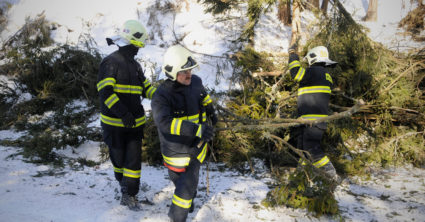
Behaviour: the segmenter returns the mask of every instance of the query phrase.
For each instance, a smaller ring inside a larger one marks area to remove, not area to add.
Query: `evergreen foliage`
[[[324,214],[333,215],[338,214],[338,206],[333,194],[336,184],[331,182],[326,178],[321,175],[316,174],[312,172],[312,167],[307,167],[302,171],[297,171],[289,175],[289,179],[280,182],[280,184],[289,184],[286,186],[278,186],[269,193],[263,203],[266,206],[286,205],[295,208],[307,209],[315,214],[315,216],[320,216]],[[309,178],[312,174],[313,178]]]
[[[199,0],[198,1],[207,6],[206,12],[208,13],[212,13],[214,15],[223,13],[228,10],[235,6],[239,3],[239,1],[233,0],[229,0],[225,1],[221,0]]]
[[[98,52],[91,50],[83,50],[66,45],[49,48],[53,42],[50,36],[50,26],[42,15],[34,19],[27,18],[25,25],[3,45],[1,57],[9,62],[0,66],[0,74],[6,76],[15,82],[16,88],[11,88],[5,83],[0,84],[4,92],[0,97],[0,110],[3,114],[0,118],[2,129],[13,127],[18,130],[24,130],[29,132],[28,136],[21,138],[16,141],[2,141],[3,145],[16,143],[23,147],[23,153],[30,161],[45,163],[61,161],[59,157],[53,153],[53,149],[60,149],[69,146],[77,147],[87,140],[101,140],[100,132],[87,127],[90,116],[98,112],[98,104],[96,84],[98,68],[101,58]],[[88,108],[66,106],[75,100],[81,100],[88,101]],[[32,97],[20,102],[17,91],[28,93]]]
[[[359,112],[350,117],[330,122],[322,143],[324,149],[341,176],[366,175],[375,167],[386,167],[398,164],[412,163],[416,166],[423,166],[425,150],[424,133],[425,119],[424,74],[425,66],[422,54],[407,55],[397,54],[370,40],[366,34],[367,30],[356,23],[337,0],[334,5],[337,9],[331,17],[323,20],[320,30],[304,47],[300,56],[304,56],[309,48],[319,45],[327,46],[331,57],[339,63],[337,67],[330,70],[336,88],[331,98],[331,112],[343,112],[361,99],[367,102]],[[264,204],[271,206],[278,205],[306,208],[318,215],[325,214],[338,214],[338,207],[332,193],[336,184],[322,177],[307,167],[290,175],[290,183],[284,179],[288,175],[284,169],[296,163],[298,156],[294,150],[260,135],[267,132],[284,139],[294,145],[295,129],[268,128],[263,132],[247,128],[243,131],[220,132],[214,145],[219,148],[220,156],[228,165],[235,166],[246,158],[259,157],[269,164],[276,179],[280,182],[274,190],[270,192]],[[242,125],[251,125],[290,121],[282,118],[294,118],[296,100],[291,96],[296,90],[295,85],[288,75],[277,77],[264,77],[254,78],[252,72],[277,70],[266,54],[257,52],[249,45],[236,54],[236,66],[233,79],[239,83],[242,89],[230,91],[223,118],[226,123],[219,126],[228,129]],[[259,1],[249,1],[252,10],[248,9],[248,16],[251,22],[258,16]],[[246,28],[245,33],[255,26],[255,21],[250,28]]]
[[[144,129],[144,135],[142,147],[142,161],[147,162],[152,165],[161,165],[163,162],[163,158],[161,153],[160,144],[157,128],[153,120],[153,119],[152,115],[147,115],[146,124],[145,122]]]

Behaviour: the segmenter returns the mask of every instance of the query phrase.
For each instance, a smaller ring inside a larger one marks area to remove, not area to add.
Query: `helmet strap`
[[[167,77],[168,78],[171,80],[176,81],[172,79],[174,79],[173,76],[172,76],[166,72],[165,73],[165,74]]]

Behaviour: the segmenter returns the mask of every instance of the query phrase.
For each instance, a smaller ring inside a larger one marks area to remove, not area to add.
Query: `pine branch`
[[[362,106],[364,106],[364,102],[360,99],[355,105],[348,110],[343,112],[337,113],[330,116],[325,117],[315,120],[293,119],[284,119],[285,122],[281,123],[258,124],[252,125],[240,125],[231,127],[223,128],[215,128],[215,131],[236,130],[236,131],[241,130],[261,130],[281,128],[286,128],[293,127],[301,125],[312,125],[324,122],[327,122],[347,117],[351,116],[355,113],[361,110]]]
[[[399,75],[398,77],[391,82],[389,86],[388,86],[380,92],[383,94],[387,93],[391,88],[395,86],[396,82],[398,81],[404,76],[412,70],[414,71],[411,72],[413,72],[421,68],[424,69],[425,67],[425,63],[423,61],[419,61],[411,65],[410,66],[410,67]],[[418,66],[420,66],[420,68],[416,69],[415,68]],[[415,70],[413,70],[414,68]]]

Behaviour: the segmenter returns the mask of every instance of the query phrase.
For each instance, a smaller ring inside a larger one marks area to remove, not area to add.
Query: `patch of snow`
[[[99,162],[101,161],[100,156],[100,143],[102,142],[90,141],[85,141],[83,144],[76,148],[67,146],[66,148],[62,149],[55,149],[54,152],[62,156],[76,159],[81,158],[92,161]]]
[[[46,112],[41,115],[36,115],[38,114],[33,115],[28,118],[28,122],[34,124],[34,123],[38,123],[45,122],[52,118],[53,118],[53,117],[55,113],[54,111],[48,111]]]
[[[74,100],[65,106],[65,108],[72,109],[72,113],[78,113],[88,109],[87,101],[86,100],[82,100],[78,99],[76,100]]]
[[[89,124],[86,126],[89,128],[93,127],[98,128],[100,128],[101,127],[100,122],[100,114],[95,114],[89,118]]]
[[[7,130],[1,130],[0,133],[0,140],[15,140],[27,135],[28,133],[23,131]]]

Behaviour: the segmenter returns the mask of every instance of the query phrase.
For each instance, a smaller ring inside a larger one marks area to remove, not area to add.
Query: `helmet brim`
[[[322,62],[325,62],[326,66],[332,66],[337,64],[339,63],[329,59],[326,59]]]
[[[130,44],[127,39],[126,39],[119,35],[114,36],[110,37],[110,38],[114,44],[119,46],[120,47],[126,46]]]

